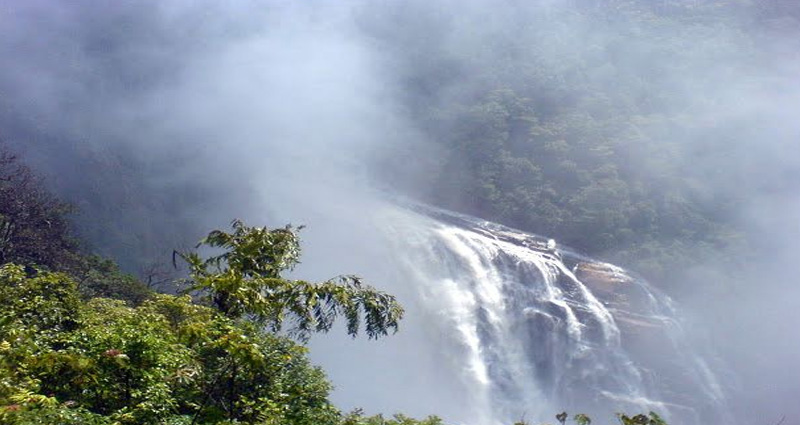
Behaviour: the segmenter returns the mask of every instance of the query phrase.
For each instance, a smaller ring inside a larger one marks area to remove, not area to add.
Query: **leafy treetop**
[[[233,220],[231,233],[215,229],[197,245],[224,250],[221,254],[202,258],[197,252],[175,253],[189,265],[191,282],[189,290],[203,294],[212,305],[229,318],[249,317],[269,327],[276,332],[281,330],[287,317],[294,323],[288,332],[305,341],[312,332],[329,332],[337,316],[345,316],[348,335],[357,336],[362,320],[368,338],[377,338],[397,329],[404,311],[394,297],[363,284],[358,276],[344,275],[318,283],[282,278],[282,272],[293,269],[298,263],[301,251],[298,231],[303,227],[286,226],[282,228],[249,227],[239,220]]]

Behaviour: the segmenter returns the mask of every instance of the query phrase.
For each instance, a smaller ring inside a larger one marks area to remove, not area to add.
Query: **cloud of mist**
[[[47,171],[58,186],[102,186],[106,183],[135,187],[129,193],[144,205],[125,205],[141,212],[125,218],[140,222],[124,224],[133,230],[172,220],[174,211],[200,231],[223,224],[234,216],[262,221],[268,212],[270,221],[308,222],[305,217],[321,205],[348,205],[357,212],[357,194],[366,191],[368,160],[387,144],[416,137],[412,126],[405,122],[376,52],[355,32],[349,5],[324,2],[302,5],[289,2],[245,3],[223,6],[209,2],[155,2],[109,6],[96,3],[73,6],[31,2],[8,7],[4,16],[2,54],[7,60],[1,77],[4,137],[14,141]],[[102,190],[84,202],[85,193],[73,193],[88,216],[114,218],[101,203],[110,201]],[[78,177],[78,182],[62,182],[76,177],[66,162],[80,163],[97,174]],[[162,192],[183,200],[166,199],[154,204],[148,195]],[[128,174],[116,174],[115,160]],[[169,204],[169,211],[160,211],[162,204]],[[105,168],[89,166],[102,161]]]
[[[653,97],[654,113],[682,111],[692,127],[664,134],[665,145],[689,146],[695,154],[675,166],[708,183],[715,195],[749,194],[735,208],[740,224],[762,242],[748,267],[747,286],[721,293],[689,288],[679,296],[692,306],[740,376],[743,404],[757,415],[800,415],[794,403],[800,378],[793,364],[800,356],[796,334],[800,324],[796,258],[800,250],[799,137],[800,69],[792,15],[773,20],[772,28],[753,36],[735,26],[708,26],[691,45],[670,45],[668,36],[683,29],[680,24],[635,28],[609,9],[604,20],[590,21],[574,10],[592,7],[585,2],[459,1],[442,0],[398,2],[269,1],[222,5],[212,2],[168,2],[55,4],[43,1],[12,2],[0,8],[0,135],[20,147],[90,217],[102,217],[106,227],[128,232],[165,233],[168,225],[183,226],[176,237],[225,225],[234,216],[259,224],[310,224],[305,272],[321,279],[340,272],[366,272],[376,283],[381,277],[374,264],[386,261],[393,253],[364,249],[373,239],[376,188],[396,187],[425,193],[428,175],[438,166],[438,151],[428,143],[425,117],[415,116],[415,106],[470,100],[485,88],[525,84],[521,67],[535,56],[552,79],[579,78],[600,98],[622,86],[637,98]],[[341,354],[328,354],[334,380],[340,384],[342,403],[419,413],[456,412],[456,395],[438,410],[433,388],[447,379],[431,379],[436,373],[430,359],[420,359],[417,376],[371,369],[363,348],[356,368]],[[374,382],[359,382],[358,366],[426,396],[393,404],[397,386],[373,391]],[[408,344],[420,335],[413,317],[399,343],[378,343],[375,353],[397,359],[415,354]],[[116,210],[109,205],[108,189],[98,189],[90,199],[72,187],[89,188],[116,184],[127,194]],[[722,266],[711,261],[693,272],[699,281],[724,275]],[[647,166],[647,153],[632,154],[644,179],[658,179]],[[377,181],[376,171],[396,177],[395,181]],[[743,7],[742,25],[752,18]],[[353,343],[326,342],[328,348]],[[412,386],[427,383],[425,391]]]
[[[350,341],[340,333],[315,340],[314,358],[323,364],[338,388],[333,400],[344,408],[364,407],[372,411],[402,411],[419,416],[434,413],[457,414],[459,401],[442,390],[448,385],[427,351],[415,345],[427,337],[410,288],[385,288],[392,254],[381,248],[375,221],[381,207],[375,196],[376,185],[369,175],[372,160],[390,145],[422,137],[407,120],[383,58],[357,30],[350,4],[322,1],[305,4],[277,1],[221,5],[211,2],[150,2],[138,5],[94,3],[59,6],[44,2],[19,3],[2,11],[0,54],[9,65],[0,70],[0,106],[4,136],[49,177],[53,185],[84,210],[82,228],[96,244],[113,246],[108,252],[117,256],[159,254],[141,246],[150,243],[193,243],[207,229],[223,227],[235,216],[257,225],[304,224],[304,263],[297,272],[307,279],[326,279],[341,273],[356,273],[399,296],[410,312],[401,334],[382,342]],[[408,368],[387,368],[391,364],[408,364]]]

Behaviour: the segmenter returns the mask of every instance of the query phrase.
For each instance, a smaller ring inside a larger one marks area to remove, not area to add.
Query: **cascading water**
[[[466,390],[463,408],[472,425],[508,424],[523,417],[533,420],[549,416],[562,409],[605,416],[617,411],[636,412],[654,410],[676,423],[728,423],[723,417],[725,397],[709,365],[689,347],[670,299],[620,268],[581,256],[546,239],[475,218],[413,204],[408,210],[391,212],[388,229],[394,252],[404,252],[395,258],[417,288],[421,303],[434,317],[429,326],[435,327],[445,353],[442,366],[454,370]]]

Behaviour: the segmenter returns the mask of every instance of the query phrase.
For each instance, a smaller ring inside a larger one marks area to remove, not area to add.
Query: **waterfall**
[[[521,418],[546,418],[563,409],[600,415],[609,421],[614,412],[657,412],[675,424],[724,423],[725,397],[710,365],[686,341],[682,324],[672,301],[641,279],[616,266],[582,256],[547,239],[482,220],[424,206],[410,205],[406,211],[393,211],[387,231],[397,257],[430,317],[428,326],[435,328],[444,349],[441,367],[451,368],[467,390],[463,407],[474,425],[510,424]]]

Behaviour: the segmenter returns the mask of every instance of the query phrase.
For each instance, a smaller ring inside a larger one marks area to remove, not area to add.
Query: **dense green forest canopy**
[[[522,2],[506,2],[504,8],[484,8],[451,16],[438,9],[419,7],[430,22],[415,18],[413,8],[397,8],[392,16],[369,26],[384,46],[413,65],[400,71],[412,114],[438,150],[424,170],[413,169],[405,180],[429,202],[558,239],[567,246],[626,265],[667,288],[687,277],[674,272],[702,263],[733,271],[749,252],[743,248],[757,241],[741,211],[765,192],[787,191],[785,176],[796,171],[796,164],[784,160],[792,141],[776,129],[787,127],[783,110],[758,101],[780,86],[793,91],[792,63],[783,60],[796,44],[787,32],[797,35],[799,8],[792,2],[730,1],[573,1],[566,7],[553,6],[548,13],[535,13]],[[389,158],[389,168],[402,175],[422,147],[413,145]],[[406,32],[386,23],[388,19],[409,25],[425,43],[409,43]]]

